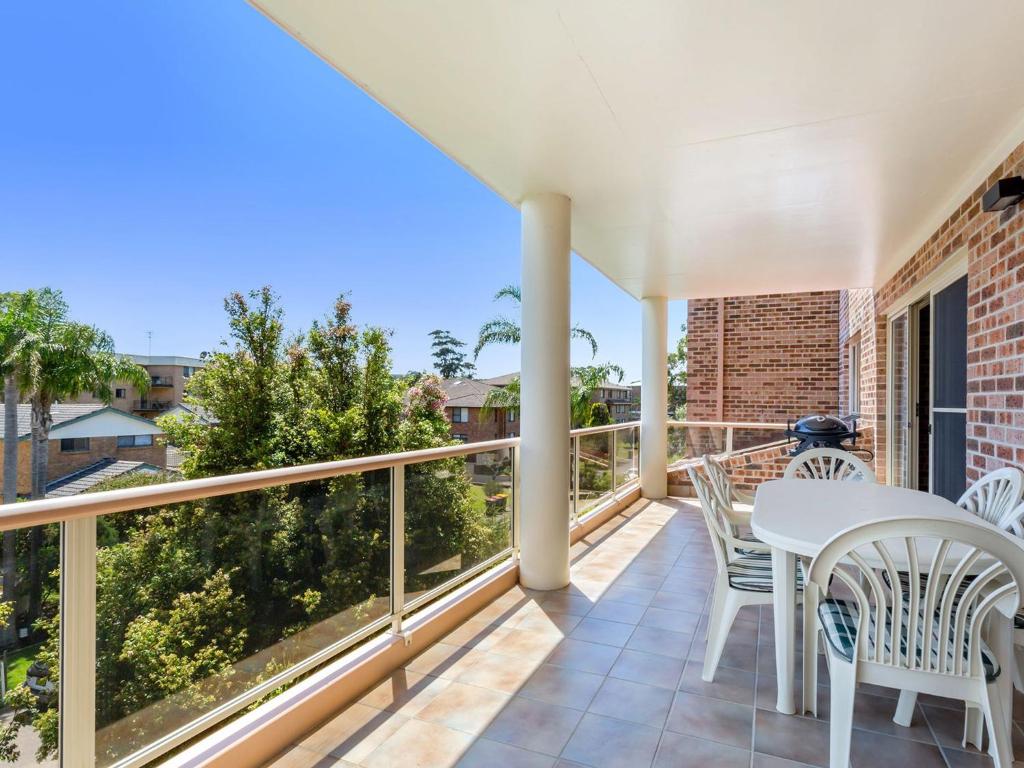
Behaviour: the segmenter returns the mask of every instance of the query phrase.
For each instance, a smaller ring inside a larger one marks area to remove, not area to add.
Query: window
[[[507,411],[507,422],[511,423],[517,421],[519,418],[518,409],[511,409]]]
[[[861,406],[860,395],[860,380],[861,358],[861,351],[859,342],[854,342],[849,345],[849,398],[848,407],[851,415],[859,415]]]
[[[468,442],[468,435],[462,434],[453,434],[453,438],[461,442],[466,443]]]
[[[62,438],[60,441],[60,450],[62,453],[83,452],[88,451],[90,447],[90,439],[86,437],[78,438]]]
[[[138,435],[118,436],[117,441],[117,448],[143,447],[148,447],[153,445],[153,435],[147,434],[142,435]]]
[[[115,388],[115,399],[126,399],[126,388]]]
[[[192,375],[197,371],[197,367],[193,366],[183,366],[182,371],[183,378],[188,378]]]
[[[469,423],[469,408],[465,407],[452,407],[451,423]]]
[[[511,431],[509,431],[506,435],[507,438],[514,438],[517,436],[515,432]]]

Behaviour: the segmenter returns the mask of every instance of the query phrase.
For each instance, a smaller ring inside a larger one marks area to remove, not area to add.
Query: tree
[[[471,378],[475,373],[475,365],[467,360],[466,355],[462,350],[466,343],[454,337],[449,331],[437,329],[429,333],[432,338],[432,356],[435,362],[435,369],[442,378],[446,379],[463,378],[461,377]]]
[[[667,355],[668,379],[668,401],[670,410],[679,418],[685,418],[684,412],[686,401],[687,364],[687,326],[685,322],[681,324],[681,335],[677,343],[676,349]]]
[[[19,438],[17,424],[17,410],[21,395],[18,379],[18,370],[15,351],[36,335],[41,317],[48,313],[61,314],[67,311],[59,292],[45,289],[39,291],[31,290],[20,293],[0,294],[0,372],[4,380],[4,411],[3,504],[11,504],[17,500],[17,473]],[[2,592],[12,600],[16,599],[17,553],[17,531],[4,531],[2,538]],[[3,645],[13,645],[16,641],[16,623],[12,620],[4,623],[2,631]]]
[[[592,412],[594,404],[593,399],[594,392],[606,382],[614,377],[617,382],[621,382],[625,372],[618,365],[611,363],[605,363],[601,365],[573,367],[572,372],[572,381],[570,393],[570,409],[573,427],[578,428],[594,425]]]
[[[485,347],[492,344],[516,344],[521,342],[521,327],[518,321],[503,315],[499,315],[483,324],[480,329],[477,343],[474,349],[474,360]],[[575,323],[570,329],[570,338],[586,341],[590,346],[593,358],[597,354],[598,348],[595,336]],[[510,284],[501,288],[494,296],[494,300],[509,299],[518,307],[522,302],[522,296],[520,286]]]
[[[125,381],[144,391],[148,388],[149,377],[145,369],[130,360],[115,355],[112,337],[92,325],[69,321],[66,316],[66,306],[56,293],[56,300],[42,305],[34,330],[17,341],[8,359],[14,364],[20,390],[28,394],[31,407],[31,499],[45,498],[48,475],[50,429],[52,425],[52,405],[66,399],[74,399],[84,392],[90,392],[104,403],[111,403],[114,381]],[[39,553],[43,543],[43,527],[37,526],[30,530],[29,563],[29,620],[39,617],[41,595],[41,569]]]

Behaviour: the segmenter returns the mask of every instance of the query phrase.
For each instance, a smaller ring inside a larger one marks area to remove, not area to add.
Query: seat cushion
[[[910,582],[910,576],[909,572],[899,571],[899,578],[904,594],[909,590]],[[1024,629],[1024,607],[1014,616],[1014,625],[1016,629]],[[956,596],[958,601],[971,582],[969,577],[964,579],[958,587]],[[927,585],[928,574],[921,574],[920,578],[922,598],[923,598]],[[883,579],[887,585],[891,587],[888,572],[883,569],[882,574]]]
[[[769,593],[773,592],[772,576],[773,572],[770,553],[758,551],[748,555],[738,557],[727,565],[729,584],[733,589],[745,591]],[[802,564],[797,567],[797,588],[802,590],[804,579]]]
[[[829,644],[837,654],[848,661],[853,660],[856,647],[859,615],[856,603],[848,600],[828,598],[819,603],[818,614],[820,625]],[[1000,673],[998,662],[986,644],[982,640],[980,649],[983,668],[988,682],[996,679]],[[931,650],[933,666],[937,661],[938,654],[939,618],[937,613],[932,617],[931,626],[933,640]],[[904,604],[901,634],[901,661],[906,664],[906,632],[908,628],[909,608]],[[869,653],[873,653],[876,641],[875,616],[873,611],[869,618]],[[918,660],[923,652],[923,628],[928,622],[921,619],[918,623],[918,638],[916,648]],[[887,616],[883,641],[887,652],[891,651],[891,618]],[[968,638],[966,633],[959,646],[966,661],[968,657]],[[952,660],[958,644],[952,641],[948,646],[948,659]],[[946,630],[952,632],[952,627]]]

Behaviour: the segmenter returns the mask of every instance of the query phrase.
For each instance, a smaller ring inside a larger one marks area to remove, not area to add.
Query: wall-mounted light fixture
[[[1018,176],[1001,179],[983,194],[982,203],[983,210],[987,212],[997,212],[1016,204],[1024,199],[1024,177]]]

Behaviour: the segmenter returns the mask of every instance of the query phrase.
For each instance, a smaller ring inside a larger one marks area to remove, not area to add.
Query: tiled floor
[[[274,768],[394,768],[591,766],[595,768],[687,767],[786,768],[828,765],[827,674],[821,673],[820,719],[780,715],[774,710],[775,688],[771,607],[744,609],[734,628],[713,685],[700,680],[713,561],[700,512],[688,501],[640,502],[573,548],[572,586],[549,594],[513,589],[269,764]],[[987,755],[959,749],[963,708],[955,702],[922,697],[912,727],[903,729],[892,722],[896,691],[877,689],[858,691],[852,759],[853,766],[969,768],[992,765]],[[1015,725],[1016,754],[1024,759],[1024,731]],[[1024,718],[1024,700],[1014,708]]]

